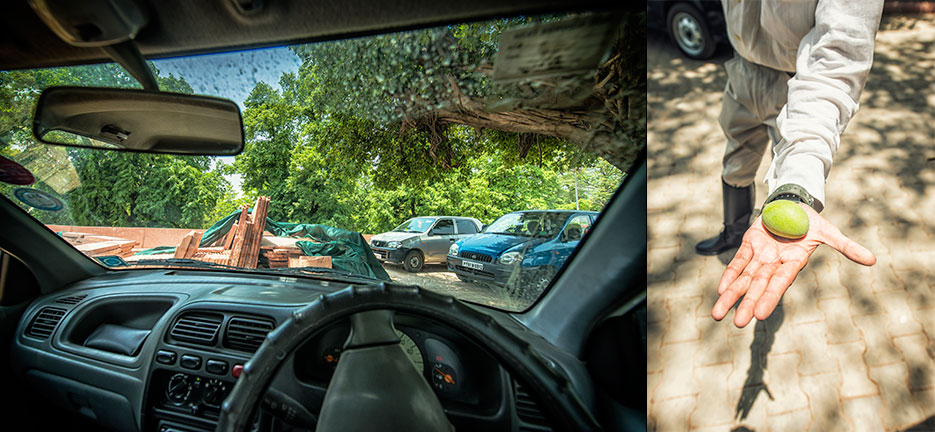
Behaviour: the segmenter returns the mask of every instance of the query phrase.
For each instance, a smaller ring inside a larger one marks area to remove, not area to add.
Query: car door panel
[[[450,219],[444,218],[438,220],[429,232],[424,243],[423,253],[426,262],[439,262],[444,261],[448,250],[451,244],[457,240],[454,228],[454,222]]]

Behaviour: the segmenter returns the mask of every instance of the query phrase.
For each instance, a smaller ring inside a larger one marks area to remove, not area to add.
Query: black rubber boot
[[[749,226],[750,220],[753,210],[755,190],[753,185],[745,187],[734,187],[722,182],[723,194],[724,228],[719,235],[696,244],[696,252],[703,255],[715,255],[740,246],[743,235]]]

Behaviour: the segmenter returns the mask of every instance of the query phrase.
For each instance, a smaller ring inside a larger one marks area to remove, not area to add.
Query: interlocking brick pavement
[[[717,257],[697,256],[693,244],[720,231],[721,215],[719,172],[724,140],[716,121],[726,78],[722,64],[729,52],[708,63],[682,58],[662,34],[649,35],[648,333],[648,428],[657,431],[858,431],[935,430],[935,206],[935,16],[885,17],[877,38],[875,62],[857,114],[843,137],[827,186],[826,217],[850,237],[874,251],[879,261],[871,269],[856,265],[826,246],[819,248],[770,318],[737,330],[730,315],[721,323],[709,318],[716,297],[716,285],[733,251]],[[770,159],[767,155],[760,167],[756,202],[761,203],[766,193],[762,180]]]

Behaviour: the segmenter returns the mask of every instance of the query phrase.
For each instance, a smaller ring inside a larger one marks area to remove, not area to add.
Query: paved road
[[[718,324],[710,316],[718,280],[733,252],[716,257],[700,257],[693,252],[694,243],[717,233],[721,224],[720,181],[718,175],[725,141],[716,121],[726,78],[722,64],[728,54],[709,62],[690,61],[678,55],[669,42],[656,34],[649,37],[648,328],[648,388],[649,430],[759,431],[920,430],[935,430],[935,186],[935,86],[935,16],[913,19],[886,17],[877,38],[874,65],[857,114],[844,134],[828,182],[825,216],[850,237],[871,249],[879,260],[871,269],[851,263],[826,246],[820,248],[783,298],[782,305],[770,319],[737,330],[732,324],[733,314]],[[757,202],[766,198],[762,180],[769,156],[759,171]]]

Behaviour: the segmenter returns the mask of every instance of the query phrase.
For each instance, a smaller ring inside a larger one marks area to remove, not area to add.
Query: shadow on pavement
[[[746,418],[760,393],[765,392],[770,401],[774,399],[767,386],[763,381],[763,375],[767,365],[767,356],[775,340],[775,333],[781,325],[784,319],[784,312],[781,303],[769,318],[763,321],[757,320],[754,329],[754,339],[750,346],[751,356],[751,362],[740,398],[737,403],[735,418],[742,420]]]
[[[928,432],[935,431],[935,416],[931,416],[925,420],[920,423],[909,428],[904,430],[904,432]]]

